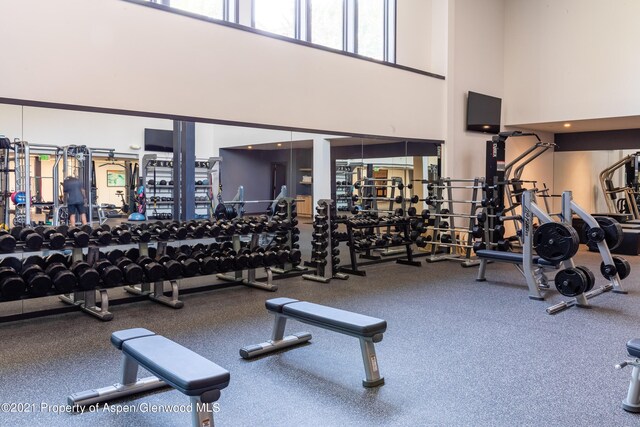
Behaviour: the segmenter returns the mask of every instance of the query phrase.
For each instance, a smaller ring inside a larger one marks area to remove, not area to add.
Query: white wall
[[[53,2],[14,0],[0,0],[0,13],[4,23],[0,28],[0,40],[11,40],[10,49],[3,49],[3,63],[15,65],[0,67],[0,97],[129,110],[310,129],[322,129],[338,133],[361,133],[384,136],[443,139],[442,106],[445,84],[442,80],[378,64],[303,46],[130,3],[112,0],[57,0]]]
[[[490,139],[491,135],[466,131],[466,95],[469,90],[503,98],[503,50],[504,34],[503,30],[504,0],[449,0],[448,15],[448,32],[447,129],[447,136],[444,148],[444,175],[457,178],[469,178],[485,175],[485,141]]]
[[[530,123],[636,115],[640,114],[640,99],[637,95],[640,91],[640,58],[638,54],[640,2],[636,0],[508,0],[505,6],[505,122],[512,125]]]
[[[431,53],[432,25],[425,24],[432,15],[432,0],[397,0],[397,12],[396,39],[397,43],[396,56],[396,62],[402,65],[431,72],[438,73],[434,68]]]

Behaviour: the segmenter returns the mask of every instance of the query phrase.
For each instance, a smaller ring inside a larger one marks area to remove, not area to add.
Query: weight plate
[[[559,271],[556,275],[554,280],[556,288],[562,295],[569,297],[575,297],[585,292],[588,287],[588,282],[589,280],[586,274],[581,270],[577,268],[567,268],[567,269]]]
[[[612,259],[613,258],[615,265],[616,269],[620,279],[622,280],[629,276],[631,269],[629,262],[625,259],[621,257],[617,256],[613,256]]]
[[[587,285],[585,292],[592,290],[595,284],[595,277],[592,271],[585,266],[576,266],[575,268],[580,270],[584,273],[588,280]]]
[[[595,218],[604,233],[604,239],[607,245],[610,250],[616,249],[622,242],[624,235],[621,225],[613,218],[603,216]],[[585,231],[587,238],[589,235],[590,227],[585,224]],[[589,246],[597,246],[597,242],[588,241]]]
[[[553,262],[558,262],[570,259],[576,254],[579,248],[579,237],[574,228],[562,223],[552,222],[540,225],[536,230],[533,237],[533,245],[538,255],[548,261]]]

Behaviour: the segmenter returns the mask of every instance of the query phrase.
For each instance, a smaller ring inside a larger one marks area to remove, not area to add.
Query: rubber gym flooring
[[[628,257],[634,270],[624,283],[629,295],[605,294],[592,300],[592,310],[573,308],[553,316],[546,314],[545,307],[563,298],[553,290],[545,302],[528,300],[524,280],[513,266],[502,264],[489,265],[485,284],[474,281],[478,268],[463,268],[454,262],[424,263],[420,268],[389,263],[366,267],[367,276],[321,284],[297,278],[278,281],[279,289],[275,294],[244,287],[234,287],[182,296],[186,306],[179,311],[147,301],[113,307],[114,321],[102,323],[79,312],[0,324],[0,402],[35,405],[35,413],[5,413],[0,416],[0,425],[129,426],[181,426],[190,424],[190,414],[175,412],[141,412],[141,405],[187,405],[188,397],[169,389],[117,403],[110,409],[134,408],[139,412],[121,413],[102,411],[74,415],[51,412],[53,405],[64,405],[68,394],[118,382],[121,355],[109,342],[111,331],[142,326],[183,344],[231,371],[231,383],[222,393],[215,421],[217,426],[363,426],[585,426],[638,426],[640,415],[626,413],[619,407],[629,384],[630,368],[615,370],[614,365],[625,359],[625,342],[640,335],[640,287],[637,280],[640,263],[639,257]],[[360,386],[364,373],[357,339],[290,321],[287,332],[312,331],[312,344],[251,361],[241,360],[238,348],[266,340],[270,337],[272,317],[264,310],[264,299],[287,296],[384,318],[389,324],[383,341],[376,345],[380,368],[387,384],[372,390]],[[605,282],[599,274],[599,255],[581,251],[576,259],[596,272],[598,285]]]

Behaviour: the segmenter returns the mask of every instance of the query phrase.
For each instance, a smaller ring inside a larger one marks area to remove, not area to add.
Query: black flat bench
[[[622,406],[625,411],[636,413],[640,413],[640,339],[633,339],[627,342],[626,347],[629,356],[635,358],[616,365],[617,370],[628,366],[632,366],[631,380],[629,386],[626,398],[622,401]]]
[[[497,262],[502,262],[516,264],[523,264],[523,253],[510,252],[491,250],[484,249],[476,251],[478,258],[496,261]],[[542,258],[538,256],[533,256],[533,263],[542,266],[547,266],[554,267],[557,265]]]
[[[310,333],[306,332],[284,336],[287,318],[293,319],[308,324],[359,338],[366,376],[362,383],[366,387],[374,387],[384,384],[384,378],[380,376],[374,344],[381,341],[386,330],[387,324],[385,320],[313,303],[301,301],[289,298],[274,298],[266,301],[265,307],[275,315],[274,326],[271,340],[259,344],[247,346],[240,349],[240,354],[245,360],[307,342],[312,338]]]
[[[114,332],[111,336],[111,343],[123,353],[122,376],[121,382],[112,386],[72,394],[68,398],[68,404],[74,406],[83,406],[116,399],[166,386],[170,386],[191,398],[192,426],[213,426],[213,410],[210,404],[219,399],[221,390],[228,386],[231,377],[228,371],[209,360],[173,341],[142,328],[135,328]],[[139,365],[155,376],[138,379],[137,374]]]

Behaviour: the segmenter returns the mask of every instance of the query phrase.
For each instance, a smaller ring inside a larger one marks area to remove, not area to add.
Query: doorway
[[[275,200],[279,194],[283,185],[286,185],[286,179],[287,181],[286,172],[287,168],[286,163],[271,163],[271,200]]]

